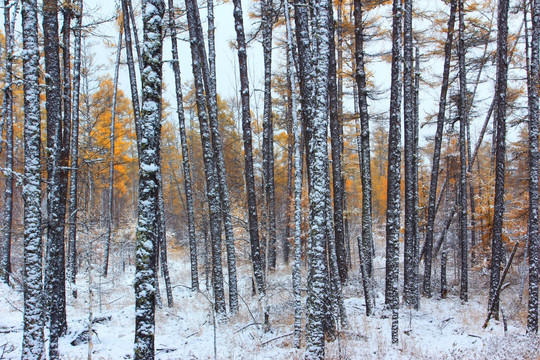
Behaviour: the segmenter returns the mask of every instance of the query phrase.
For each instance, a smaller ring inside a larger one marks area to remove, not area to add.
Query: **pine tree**
[[[159,156],[161,128],[161,97],[162,65],[162,28],[165,6],[162,0],[145,0],[143,4],[143,47],[142,98],[143,102],[141,118],[139,144],[140,149],[139,164],[139,187],[136,265],[135,288],[136,309],[135,330],[135,359],[154,359],[156,285],[156,251],[160,234],[157,222],[159,194],[159,174],[160,160]]]
[[[42,255],[41,212],[40,206],[41,198],[41,157],[40,153],[41,137],[39,74],[39,61],[38,22],[37,17],[38,9],[37,0],[23,0],[22,7],[23,49],[24,107],[24,183],[23,191],[24,209],[24,328],[22,350],[22,359],[42,359],[45,355],[43,314]]]

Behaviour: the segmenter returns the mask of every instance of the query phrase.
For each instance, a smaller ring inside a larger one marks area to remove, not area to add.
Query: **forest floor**
[[[450,293],[444,300],[436,296],[430,299],[422,298],[419,311],[409,310],[402,306],[399,319],[399,345],[392,347],[390,335],[390,318],[383,308],[384,300],[384,258],[375,258],[377,300],[375,315],[366,318],[360,278],[357,267],[351,271],[349,283],[344,288],[348,325],[340,330],[340,336],[327,344],[326,354],[328,359],[539,359],[540,338],[525,336],[526,296],[521,304],[516,302],[519,285],[510,285],[502,302],[508,327],[505,333],[503,321],[491,320],[487,329],[481,329],[486,317],[487,300],[486,275],[479,275],[471,280],[471,287],[470,300],[463,304],[452,286],[455,278],[449,279]],[[301,359],[304,351],[293,348],[293,312],[290,268],[280,264],[276,271],[269,274],[267,303],[270,308],[271,331],[265,332],[260,324],[263,305],[251,293],[250,265],[243,262],[239,267],[240,311],[235,317],[214,322],[208,294],[204,292],[194,293],[187,287],[190,283],[189,263],[187,254],[178,251],[169,253],[175,305],[167,308],[164,287],[160,284],[163,306],[156,311],[156,358],[164,359]],[[75,300],[68,289],[68,334],[60,340],[60,351],[63,359],[88,359],[89,348],[94,359],[130,359],[133,353],[134,321],[133,271],[114,269],[106,280],[94,274],[91,280],[93,292],[92,307],[89,301],[88,273],[82,272],[78,278],[79,296]],[[23,293],[18,285],[13,288],[0,284],[0,359],[21,359]],[[88,342],[72,345],[75,338],[87,327],[90,311],[94,318],[105,317],[100,323],[93,324],[91,348]],[[201,274],[201,289],[205,288],[204,274]]]

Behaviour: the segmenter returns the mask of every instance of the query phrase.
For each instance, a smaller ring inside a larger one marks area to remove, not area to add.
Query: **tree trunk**
[[[371,289],[372,273],[373,244],[372,231],[372,201],[371,166],[369,133],[369,118],[367,98],[367,90],[364,55],[364,42],[363,15],[362,4],[359,0],[355,0],[354,4],[355,14],[355,51],[356,69],[355,78],[358,91],[360,125],[356,119],[356,128],[357,146],[360,163],[360,167],[362,183],[362,236],[361,245],[359,242],[359,254],[361,251],[361,265],[366,276],[364,279],[365,284],[364,288]],[[367,315],[369,316],[368,307],[366,306]],[[366,294],[366,305],[369,299]]]
[[[78,0],[74,3],[75,9],[74,9],[76,20],[74,35],[73,86],[73,114],[72,118],[71,155],[70,187],[69,214],[68,266],[69,279],[72,285],[72,293],[75,298],[77,297],[76,277],[77,273],[77,227],[78,205],[78,174],[79,158],[78,154],[79,146],[79,118],[81,71],[81,53],[82,31],[83,1]]]
[[[241,2],[240,0],[233,0],[234,8],[235,29],[237,37],[237,43],[241,89],[242,117],[242,122],[244,149],[245,171],[246,186],[248,207],[248,218],[251,247],[251,254],[255,279],[258,291],[261,295],[265,293],[264,272],[260,250],[255,185],[253,158],[252,139],[251,120],[249,98],[249,88],[245,34],[244,33]]]
[[[176,27],[174,17],[174,9],[173,0],[168,0],[169,12],[169,28],[171,32],[172,52],[173,63],[172,64],[175,80],[178,123],[182,150],[182,160],[184,176],[184,189],[186,198],[186,202],[188,221],[188,231],[190,251],[191,275],[191,287],[193,291],[197,292],[199,288],[196,239],[195,227],[194,204],[193,197],[191,168],[184,116],[182,86],[179,59]]]
[[[3,110],[6,128],[6,160],[4,173],[6,172],[3,215],[4,213],[4,225],[2,231],[2,260],[0,272],[3,281],[8,285],[11,272],[11,254],[13,206],[13,184],[14,180],[13,173],[13,95],[11,87],[12,79],[13,75],[12,71],[13,51],[13,40],[11,30],[11,6],[9,0],[4,0],[5,50],[6,55],[5,70],[5,80]]]
[[[532,3],[532,30],[531,49],[530,84],[528,93],[529,103],[529,216],[528,240],[529,244],[529,292],[527,326],[527,332],[533,334],[538,333],[538,278],[539,256],[538,231],[539,171],[539,162],[540,158],[538,140],[539,102],[537,90],[539,86],[540,60],[540,0],[534,0]]]
[[[275,269],[276,263],[276,226],[275,203],[274,166],[273,141],[272,100],[271,86],[272,70],[271,72],[272,53],[273,4],[271,0],[263,0],[261,3],[263,46],[264,70],[264,89],[263,112],[263,162],[265,189],[267,220],[268,254],[268,269]]]
[[[108,193],[108,207],[107,230],[107,235],[104,253],[104,260],[102,272],[103,276],[107,278],[108,270],[109,258],[113,224],[114,186],[114,155],[115,133],[116,104],[117,100],[118,79],[122,45],[122,41],[123,29],[120,29],[118,40],[117,52],[114,76],[113,93],[113,97],[111,113],[110,136],[109,182]]]
[[[444,50],[444,57],[443,74],[437,119],[437,125],[435,137],[432,165],[429,195],[428,206],[428,215],[426,229],[424,265],[423,292],[425,296],[431,297],[432,293],[431,286],[431,274],[434,225],[436,210],[436,205],[439,169],[440,165],[440,157],[445,117],[447,96],[449,84],[449,78],[452,48],[457,0],[452,0],[450,4],[450,13],[447,28],[447,37]]]
[[[45,282],[47,298],[47,312],[50,323],[50,332],[49,355],[51,359],[59,358],[58,347],[58,340],[67,331],[65,299],[64,242],[65,205],[66,196],[65,189],[65,154],[64,131],[68,131],[62,122],[61,83],[58,26],[58,4],[56,0],[46,0],[43,4],[43,22],[46,81],[47,141],[47,210],[48,215],[47,224],[47,262],[45,270]]]
[[[140,151],[139,162],[139,188],[136,254],[135,297],[136,302],[135,321],[135,359],[154,359],[156,285],[156,251],[159,239],[159,232],[158,217],[160,184],[159,180],[161,121],[162,43],[162,25],[164,16],[165,4],[160,0],[145,0],[143,4],[143,46],[142,98],[143,102],[141,118],[139,144]]]
[[[39,62],[38,21],[37,16],[38,6],[36,0],[22,0],[23,54],[24,108],[24,176],[23,198],[24,204],[24,321],[22,352],[22,359],[42,359],[45,355],[43,313],[44,309],[42,277],[41,190],[41,157],[40,153],[41,137],[39,74]]]
[[[466,135],[467,113],[466,107],[467,99],[465,56],[464,31],[465,27],[464,18],[463,0],[459,0],[459,33],[458,46],[459,80],[458,115],[460,123],[459,137],[460,159],[460,179],[458,189],[459,232],[460,261],[460,299],[465,302],[468,301],[468,243],[467,228],[468,224],[467,217],[467,166]]]
[[[398,343],[398,332],[399,282],[399,246],[400,224],[400,179],[401,157],[401,127],[400,123],[401,91],[401,74],[400,70],[401,54],[401,24],[402,12],[400,0],[394,0],[393,4],[392,47],[391,84],[390,123],[388,145],[387,214],[386,235],[386,281],[385,302],[393,312],[392,343]]]
[[[221,222],[219,188],[214,159],[214,153],[211,141],[211,133],[206,108],[202,68],[202,61],[199,50],[198,42],[203,42],[202,38],[198,37],[196,30],[197,18],[198,14],[197,5],[193,0],[186,0],[186,6],[188,18],[192,58],[192,67],[195,81],[196,99],[200,129],[201,143],[203,150],[203,156],[205,169],[208,204],[210,217],[210,233],[213,263],[212,270],[212,281],[214,292],[215,310],[220,314],[224,314],[226,310],[223,285],[223,278],[221,260]]]
[[[498,301],[494,296],[500,280],[500,270],[503,248],[502,237],[504,206],[505,164],[506,150],[506,99],[508,63],[507,54],[508,18],[509,5],[508,0],[499,0],[498,11],[497,57],[497,75],[496,92],[497,96],[496,107],[496,125],[497,131],[495,149],[496,149],[495,168],[495,198],[494,210],[491,267],[490,286],[490,295],[489,308],[494,307],[495,318],[498,319],[498,314],[499,310]]]

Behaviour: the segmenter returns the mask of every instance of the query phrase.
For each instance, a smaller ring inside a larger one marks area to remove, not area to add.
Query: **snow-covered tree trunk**
[[[172,47],[171,49],[173,62],[172,64],[175,80],[178,123],[182,150],[182,160],[184,176],[184,189],[186,198],[186,202],[188,221],[188,232],[190,251],[191,277],[191,287],[193,291],[199,291],[199,285],[197,259],[197,252],[195,226],[194,208],[191,168],[184,116],[182,86],[178,50],[177,34],[174,16],[174,9],[173,0],[168,0],[169,29],[171,33],[171,39]]]
[[[273,18],[273,5],[272,0],[261,0],[262,28],[262,32],[263,38],[262,42],[263,48],[264,70],[264,88],[263,111],[263,161],[265,194],[266,200],[268,248],[268,267],[273,270],[276,265],[276,225],[275,202],[274,165],[273,142],[272,98],[271,85],[272,71],[271,67],[272,61],[272,40]]]
[[[333,221],[334,225],[332,230],[334,234],[336,249],[339,274],[341,282],[344,283],[348,277],[347,254],[344,237],[343,204],[344,206],[344,181],[342,169],[342,160],[343,138],[339,115],[339,99],[337,79],[337,66],[335,56],[335,45],[334,36],[335,32],[332,5],[329,10],[330,42],[329,69],[328,75],[329,87],[329,110],[331,142],[332,176],[333,194]]]
[[[238,297],[236,267],[236,260],[234,240],[234,234],[232,223],[230,199],[226,178],[226,168],[222,142],[219,127],[216,82],[216,69],[215,60],[216,56],[214,35],[215,31],[213,5],[213,0],[208,1],[208,46],[209,50],[208,63],[208,70],[207,65],[204,44],[202,40],[199,43],[199,49],[202,62],[202,71],[206,89],[207,103],[209,110],[210,127],[212,138],[212,144],[215,155],[215,159],[219,186],[219,195],[221,202],[221,209],[225,234],[229,283],[229,299],[230,309],[232,313],[238,312]],[[203,39],[202,29],[199,22],[198,26],[200,39]]]
[[[401,99],[401,73],[400,69],[401,57],[401,26],[402,12],[400,0],[394,0],[392,12],[393,17],[392,28],[392,53],[391,76],[390,126],[389,130],[388,147],[387,213],[386,232],[386,277],[385,302],[392,311],[392,343],[398,343],[398,335],[399,281],[399,247],[400,225],[400,207],[401,133],[401,121],[400,117]]]
[[[301,258],[302,254],[301,239],[302,204],[301,204],[303,173],[302,169],[303,165],[303,159],[301,149],[302,140],[301,137],[301,127],[299,123],[297,109],[298,103],[297,94],[295,90],[297,78],[293,44],[293,36],[289,14],[289,2],[285,0],[285,16],[287,33],[288,67],[288,72],[290,76],[291,86],[291,116],[292,124],[291,128],[292,132],[294,153],[294,249],[294,260],[292,273],[294,302],[294,347],[300,348],[302,329],[302,308],[301,285]]]
[[[13,74],[12,72],[13,52],[13,40],[11,30],[11,9],[10,0],[4,0],[4,6],[5,52],[6,56],[5,65],[5,78],[3,108],[4,117],[6,132],[6,147],[5,172],[6,176],[5,181],[4,204],[3,213],[4,215],[2,233],[2,256],[0,272],[3,281],[8,284],[11,271],[11,254],[13,206],[13,184],[14,180],[13,173],[13,94],[11,86]]]
[[[135,359],[154,359],[155,318],[156,288],[156,250],[159,238],[158,217],[159,188],[160,184],[159,173],[160,161],[159,157],[161,126],[162,38],[162,30],[165,6],[163,0],[144,0],[143,5],[143,40],[142,57],[143,61],[142,84],[142,97],[143,101],[140,128],[141,132],[138,140],[140,149],[139,162],[139,183],[138,216],[136,247],[135,304],[135,344],[134,349]]]
[[[418,263],[416,254],[417,242],[418,212],[417,213],[418,201],[418,195],[416,191],[417,175],[417,150],[415,147],[415,123],[413,102],[414,98],[413,79],[413,50],[412,27],[412,0],[405,0],[403,15],[404,20],[403,25],[403,52],[404,56],[403,67],[404,134],[405,142],[404,158],[405,162],[405,222],[404,245],[404,287],[403,291],[404,301],[407,305],[417,310],[419,305],[418,286]]]
[[[163,193],[163,182],[161,168],[161,156],[159,156],[159,163],[158,180],[159,184],[158,203],[158,219],[159,239],[158,237],[159,245],[159,254],[155,254],[160,258],[161,269],[167,297],[167,303],[168,307],[172,307],[174,304],[170,274],[168,265],[167,246],[165,211],[165,207]],[[156,275],[156,283],[158,281]],[[158,269],[155,270],[159,273]]]
[[[186,4],[192,58],[192,66],[194,78],[196,95],[196,102],[200,127],[201,145],[202,145],[206,179],[206,186],[210,219],[209,222],[213,264],[212,269],[212,282],[214,290],[214,294],[215,308],[218,313],[224,314],[226,310],[223,285],[223,278],[221,260],[221,211],[219,191],[219,186],[211,137],[211,133],[205,99],[204,85],[202,67],[203,60],[200,55],[200,47],[198,43],[204,41],[197,33],[197,24],[201,24],[198,18],[198,11],[196,2],[192,0],[186,0]]]
[[[68,225],[68,267],[67,271],[69,280],[71,283],[73,297],[77,297],[76,279],[77,271],[77,227],[78,205],[78,170],[79,158],[78,154],[79,148],[79,118],[80,96],[81,70],[81,52],[82,32],[83,0],[76,0],[74,3],[74,11],[76,20],[74,32],[74,48],[73,71],[73,105],[71,142],[70,149],[71,166],[70,177]]]
[[[496,93],[497,98],[495,111],[496,117],[496,141],[495,148],[496,152],[495,157],[495,184],[493,228],[491,265],[490,288],[490,298],[488,309],[494,308],[494,318],[498,320],[499,307],[496,298],[496,292],[500,279],[500,268],[502,260],[503,251],[502,232],[503,226],[504,204],[505,169],[506,147],[506,98],[508,65],[507,50],[508,22],[508,16],[509,4],[508,0],[499,0],[498,5],[497,60]],[[493,305],[492,306],[492,302],[497,302]]]
[[[47,312],[50,323],[50,330],[49,355],[52,359],[59,358],[58,347],[59,337],[63,335],[67,328],[65,302],[64,232],[66,195],[64,191],[65,184],[63,184],[65,168],[63,153],[66,146],[63,142],[65,129],[62,120],[61,81],[58,26],[58,0],[45,0],[43,4],[43,23],[46,81],[47,141],[47,210],[48,214],[47,223],[47,249],[45,275],[45,282],[47,298]]]
[[[423,291],[424,295],[428,297],[432,295],[431,285],[433,237],[436,208],[437,191],[441,149],[443,135],[449,79],[452,46],[454,31],[455,17],[457,5],[457,0],[452,0],[450,4],[450,10],[449,19],[447,25],[447,37],[444,49],[444,58],[443,73],[437,118],[437,126],[434,141],[434,145],[429,195],[428,202],[428,212],[425,241]]]
[[[135,69],[133,53],[132,47],[131,28],[128,5],[128,0],[121,0],[122,8],[124,32],[126,55],[129,77],[132,105],[135,122],[135,128],[137,139],[139,140],[141,131],[140,126],[141,111],[140,107],[136,73]],[[137,141],[137,146],[139,157],[141,156],[140,141]]]
[[[325,245],[329,231],[328,226],[329,221],[328,217],[329,192],[329,185],[327,135],[329,108],[328,98],[329,92],[328,79],[330,48],[330,31],[328,11],[330,4],[329,0],[319,0],[314,3],[315,36],[317,43],[315,77],[316,88],[312,136],[309,142],[309,151],[310,185],[309,189],[310,209],[310,238],[308,248],[308,267],[309,275],[308,288],[306,334],[306,359],[323,359],[325,351],[324,325],[323,320],[325,316],[325,301],[328,297],[326,284],[328,274]]]
[[[258,222],[253,159],[252,134],[251,126],[250,101],[247,60],[246,43],[243,22],[243,15],[242,11],[241,0],[233,0],[234,8],[233,12],[235,23],[235,28],[237,39],[237,48],[239,63],[240,87],[242,110],[242,124],[244,148],[245,174],[247,196],[248,208],[248,220],[251,249],[251,254],[255,279],[258,291],[261,295],[265,293],[264,272],[261,253],[260,252]]]
[[[122,48],[122,43],[123,29],[120,29],[118,37],[116,58],[113,85],[113,93],[109,141],[110,142],[109,163],[108,201],[107,228],[107,236],[105,245],[103,266],[102,271],[103,276],[107,278],[108,270],[110,249],[112,236],[113,222],[114,198],[114,158],[116,110],[118,83],[119,70]]]
[[[40,207],[41,199],[41,157],[40,153],[41,137],[39,74],[39,57],[38,22],[37,18],[38,6],[36,0],[22,0],[23,54],[24,102],[24,175],[23,190],[24,212],[24,324],[22,351],[22,359],[42,359],[45,355],[43,312],[42,255],[41,211]]]
[[[530,78],[529,105],[529,205],[529,226],[528,230],[529,242],[529,291],[527,325],[527,332],[533,334],[538,333],[538,278],[539,256],[538,230],[539,172],[539,164],[540,158],[538,140],[539,102],[537,90],[539,86],[540,64],[540,0],[534,0],[532,3],[532,28],[531,51]]]
[[[369,117],[367,99],[367,89],[364,56],[364,26],[362,17],[363,13],[362,4],[360,0],[354,0],[355,44],[355,54],[356,70],[355,75],[356,85],[358,89],[360,125],[356,119],[357,148],[360,164],[362,187],[362,235],[359,244],[359,254],[361,258],[361,266],[366,307],[366,315],[370,316],[374,305],[374,298],[372,292],[372,274],[371,270],[372,264],[372,194],[369,131]]]
[[[459,232],[460,260],[460,299],[463,301],[468,301],[468,244],[467,227],[468,223],[467,218],[467,166],[466,135],[467,113],[466,107],[467,99],[465,56],[464,31],[465,30],[463,0],[460,0],[458,12],[459,22],[458,55],[459,79],[458,116],[460,123],[459,139],[460,157],[460,177],[458,189]]]

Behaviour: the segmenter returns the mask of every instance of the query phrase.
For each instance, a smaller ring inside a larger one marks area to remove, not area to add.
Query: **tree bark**
[[[135,316],[135,359],[154,359],[156,286],[156,250],[158,246],[159,234],[158,216],[160,183],[159,179],[161,122],[162,42],[162,28],[165,6],[163,0],[144,0],[143,5],[143,37],[144,45],[143,49],[142,96],[143,103],[141,116],[139,144],[140,151],[139,162],[139,184],[138,219],[136,249],[135,303],[136,307]]]
[[[508,20],[508,13],[509,7],[508,0],[499,0],[498,5],[498,23],[497,46],[497,71],[496,90],[497,98],[495,111],[497,129],[495,149],[495,192],[494,197],[495,201],[494,208],[492,247],[490,283],[490,295],[489,308],[494,307],[495,319],[498,319],[499,305],[495,295],[497,287],[500,281],[500,270],[503,248],[502,237],[504,206],[504,198],[506,143],[506,99],[508,63],[507,52]]]
[[[22,353],[22,359],[42,359],[45,355],[43,312],[45,308],[43,300],[42,268],[41,197],[41,156],[40,152],[41,136],[39,75],[39,58],[38,21],[37,17],[38,7],[36,0],[22,0],[23,54],[24,108],[24,181],[23,193],[24,209],[24,322]]]
[[[245,173],[248,209],[248,218],[251,248],[251,254],[255,279],[258,292],[262,295],[265,293],[264,272],[260,250],[258,224],[253,158],[252,139],[251,121],[249,97],[249,88],[246,47],[245,35],[243,26],[242,9],[240,0],[233,0],[234,8],[233,12],[235,23],[235,28],[237,39],[237,45],[239,64],[239,70],[241,87],[242,121],[243,137],[244,147]]]
[[[527,332],[533,334],[538,333],[538,278],[539,256],[538,224],[539,178],[539,163],[540,159],[538,139],[539,131],[538,127],[539,115],[539,103],[538,94],[540,67],[540,0],[534,0],[532,3],[532,30],[530,76],[529,74],[530,84],[528,93],[529,107],[529,217],[528,226],[529,258],[529,291],[527,325]]]
[[[184,176],[184,189],[186,198],[186,202],[188,221],[188,231],[190,250],[191,278],[191,287],[194,292],[199,291],[199,285],[197,259],[197,252],[195,226],[194,206],[192,184],[191,168],[187,138],[183,105],[183,100],[181,76],[178,51],[177,34],[174,16],[174,9],[173,0],[168,0],[169,20],[169,28],[171,33],[172,53],[172,57],[173,61],[172,65],[175,79],[176,97],[178,122],[182,151],[182,160]]]
[[[385,302],[392,311],[392,343],[398,343],[398,330],[399,286],[399,246],[400,224],[400,194],[401,140],[400,110],[401,104],[401,74],[400,70],[401,54],[401,24],[402,12],[400,0],[394,0],[392,12],[393,16],[392,35],[391,93],[390,112],[390,124],[388,146],[387,212],[386,235],[386,281]]]

